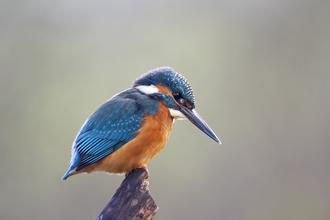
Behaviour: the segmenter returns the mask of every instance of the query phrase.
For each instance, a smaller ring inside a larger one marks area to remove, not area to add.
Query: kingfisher
[[[144,168],[147,172],[147,178],[150,176],[146,165],[150,161],[163,149],[168,140],[173,124],[177,120],[187,119],[220,145],[221,143],[217,136],[195,110],[195,99],[192,88],[184,76],[179,74],[169,67],[160,67],[146,73],[135,80],[132,87],[115,95],[99,107],[95,112],[90,115],[81,128],[73,143],[71,153],[70,167],[62,178],[64,180],[73,175],[81,173],[104,172],[111,174],[124,174],[128,175],[133,169]]]

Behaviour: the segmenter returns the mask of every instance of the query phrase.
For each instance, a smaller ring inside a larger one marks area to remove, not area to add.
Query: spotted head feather
[[[160,84],[167,87],[167,88],[171,90],[172,94],[178,94],[188,102],[192,109],[195,108],[196,102],[195,104],[195,99],[191,85],[189,83],[186,78],[173,70],[172,68],[168,67],[162,67],[155,69],[148,72],[136,79],[133,83],[133,87],[144,85],[148,86],[151,85],[156,85]]]

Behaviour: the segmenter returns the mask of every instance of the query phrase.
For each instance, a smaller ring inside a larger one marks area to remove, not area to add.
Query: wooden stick
[[[109,202],[105,207],[96,220],[114,220],[118,219],[123,220],[138,220],[142,219],[148,220],[152,220],[158,210],[158,208],[155,202],[151,196],[149,192],[148,183],[145,179],[147,175],[146,170],[142,169],[136,169],[131,172],[123,181]]]

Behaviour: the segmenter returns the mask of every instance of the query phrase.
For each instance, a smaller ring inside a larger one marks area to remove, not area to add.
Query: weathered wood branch
[[[136,169],[131,172],[123,181],[109,202],[100,214],[96,219],[97,220],[138,220],[142,219],[149,220],[153,219],[158,209],[157,205],[151,196],[148,187],[149,183],[145,179],[148,173],[143,169]]]

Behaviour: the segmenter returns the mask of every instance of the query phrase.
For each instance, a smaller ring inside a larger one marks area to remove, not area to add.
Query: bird
[[[173,124],[177,120],[182,120],[187,119],[217,143],[221,144],[220,140],[207,124],[195,110],[195,99],[192,88],[186,78],[169,67],[159,67],[148,72],[137,78],[133,83],[132,87],[121,92],[115,95],[103,104],[93,113],[89,116],[82,126],[72,144],[70,166],[68,170],[62,178],[64,180],[71,176],[81,173],[104,172],[111,174],[125,174],[127,175],[135,169],[144,168],[147,172],[146,179],[150,176],[146,165],[150,161],[163,149],[168,140]]]

